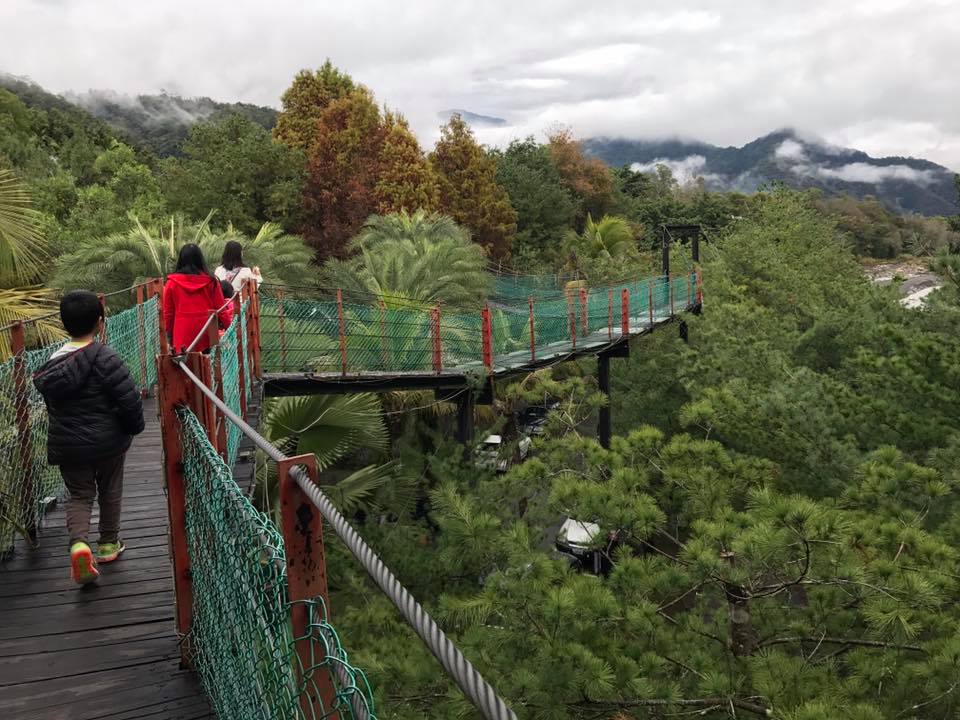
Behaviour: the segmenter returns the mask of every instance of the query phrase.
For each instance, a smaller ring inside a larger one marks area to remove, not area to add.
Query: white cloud
[[[708,181],[720,179],[718,175],[705,172],[706,168],[706,158],[702,155],[691,155],[681,160],[657,159],[648,163],[633,163],[630,169],[636,172],[651,173],[656,171],[657,165],[664,165],[669,168],[678,182],[682,185],[688,184],[701,177]]]
[[[0,70],[27,76],[56,91],[108,88],[133,95],[161,90],[276,106],[297,70],[320,65],[327,57],[373,89],[379,100],[405,113],[424,142],[437,136],[437,112],[451,106],[511,120],[513,127],[485,137],[499,143],[564,122],[578,134],[636,137],[685,136],[721,145],[740,145],[774,128],[790,126],[875,154],[923,156],[960,170],[960,112],[950,112],[960,69],[954,30],[960,26],[960,4],[951,0],[862,0],[856,2],[757,0],[720,4],[707,0],[650,0],[642,5],[626,0],[587,4],[574,0],[492,0],[486,3],[452,3],[446,0],[315,2],[296,0],[167,0],[157,3],[104,0],[1,0]],[[850,42],[850,37],[870,37],[870,43]]]
[[[794,140],[787,139],[778,146],[775,151],[775,157],[785,160],[795,162],[803,162],[807,160],[807,156],[803,144]]]
[[[924,185],[928,184],[934,180],[933,171],[916,169],[905,165],[891,165],[881,166],[860,162],[845,164],[837,168],[821,167],[814,168],[814,172],[822,177],[833,178],[848,182],[880,183],[891,180],[903,180]]]

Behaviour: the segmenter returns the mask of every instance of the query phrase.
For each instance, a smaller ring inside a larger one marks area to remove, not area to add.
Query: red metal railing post
[[[533,295],[528,297],[529,311],[530,343],[531,353],[531,362],[536,361],[536,349],[535,328],[534,305]]]
[[[141,395],[145,398],[148,394],[148,377],[147,356],[145,322],[145,313],[143,305],[145,296],[145,285],[141,284],[136,287],[136,298],[137,322],[138,342],[140,365],[140,371],[142,380],[141,391]]]
[[[248,280],[250,301],[249,306],[252,310],[252,322],[249,327],[251,339],[250,346],[253,361],[251,371],[251,375],[258,379],[262,378],[261,350],[260,301],[257,282],[254,280]]]
[[[613,333],[612,329],[613,325],[613,292],[612,288],[608,290],[608,339],[612,339]]]
[[[489,306],[485,305],[481,312],[482,328],[482,352],[484,365],[489,371],[493,372],[493,354],[492,331],[492,320]]]
[[[648,280],[648,304],[649,324],[653,328],[655,315],[654,310],[654,301],[653,280]]]
[[[674,303],[674,288],[673,275],[671,274],[667,276],[668,278],[669,295],[670,305],[670,313],[671,317],[675,314]]]
[[[586,287],[581,287],[579,291],[580,308],[581,312],[583,337],[587,337],[590,331],[589,328],[588,297],[588,292]]]
[[[700,268],[696,268],[696,280],[697,290],[696,299],[697,305],[702,305],[703,300],[702,283],[702,276]]]
[[[181,667],[190,667],[192,662],[191,637],[192,615],[192,584],[186,526],[186,505],[183,448],[179,428],[178,407],[189,406],[194,399],[194,388],[187,377],[176,364],[169,352],[157,356],[158,372],[158,402],[162,436],[164,477],[168,507],[170,548],[172,557],[175,598],[175,618],[177,632],[180,638]]]
[[[211,374],[216,384],[208,386],[215,387],[216,396],[225,402],[225,393],[222,368],[222,354],[219,345],[219,339],[217,313],[212,310],[207,327],[207,339],[211,353],[207,356],[211,365]],[[212,404],[214,428],[216,433],[216,446],[220,454],[225,460],[227,447],[226,438],[226,419],[222,412],[216,406]]]
[[[694,284],[691,280],[689,274],[686,274],[685,279],[688,291],[687,306],[689,308],[693,306],[694,302]]]
[[[630,335],[630,294],[628,288],[623,288],[621,292],[621,335],[625,337]]]
[[[160,278],[156,278],[149,281],[148,292],[148,299],[155,296],[157,297],[158,311],[158,337],[160,353],[166,356],[170,352],[163,310],[163,283]]]
[[[439,306],[431,309],[431,331],[433,363],[433,369],[439,375],[442,371],[442,351],[441,328],[441,312]]]
[[[342,375],[347,376],[347,349],[346,338],[345,319],[342,295],[342,289],[337,289],[336,297],[338,316],[339,344],[340,348]]]
[[[285,314],[284,287],[277,288],[278,316],[279,331],[280,339],[281,361],[281,371],[286,371],[287,361],[287,352],[285,328]]]
[[[242,305],[242,289],[241,292],[234,295],[234,311],[238,366],[238,374],[240,398],[240,404],[243,417],[246,417],[247,408],[246,385],[246,374],[247,362],[243,348],[243,330],[241,321]]]
[[[390,357],[386,328],[386,309],[385,304],[382,300],[378,300],[380,336],[381,342],[381,352],[382,366],[384,370],[389,369]]]
[[[36,542],[37,526],[37,503],[33,463],[32,433],[30,419],[28,386],[25,351],[25,335],[23,321],[17,321],[11,328],[11,348],[14,360],[13,367],[15,413],[19,444],[19,469],[23,484],[23,516],[26,521],[27,538],[32,544]]]
[[[304,466],[312,482],[316,483],[318,479],[315,455],[310,454],[291,458],[278,463],[278,475],[280,484],[281,524],[286,554],[288,594],[292,632],[299,661],[295,665],[298,673],[310,672],[324,661],[324,645],[311,630],[310,610],[306,602],[318,597],[322,598],[325,611],[329,613],[329,603],[321,516],[318,510],[290,474],[292,467]],[[324,715],[336,706],[336,694],[331,674],[333,669],[316,669],[312,678],[298,677],[298,685],[303,688],[299,701],[303,717],[340,717]]]
[[[103,323],[98,338],[99,342],[106,344],[107,340],[106,313],[106,301],[104,293],[99,293],[98,298],[103,316]]]

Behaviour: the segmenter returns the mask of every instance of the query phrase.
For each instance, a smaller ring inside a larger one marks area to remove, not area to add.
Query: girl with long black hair
[[[220,280],[226,280],[232,284],[235,291],[239,292],[245,281],[256,281],[258,288],[263,280],[258,266],[251,268],[245,265],[242,255],[242,245],[236,241],[228,241],[225,246],[220,265],[215,269],[215,276]]]
[[[211,312],[217,312],[220,327],[227,327],[232,319],[232,308],[225,300],[220,283],[208,269],[202,251],[198,245],[189,242],[180,249],[175,271],[168,276],[163,295],[163,317],[173,352],[178,353],[185,351],[200,333],[200,339],[192,350],[198,352],[206,351],[210,347],[206,332],[202,332]]]

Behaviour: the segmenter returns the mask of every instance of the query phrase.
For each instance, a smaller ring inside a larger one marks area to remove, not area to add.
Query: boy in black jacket
[[[71,340],[53,354],[48,362],[34,374],[34,384],[45,400],[49,415],[48,460],[51,465],[59,465],[69,496],[66,505],[66,518],[70,539],[71,573],[74,581],[81,585],[93,582],[100,575],[96,564],[114,561],[126,549],[119,538],[124,459],[133,437],[144,430],[143,409],[139,393],[120,356],[112,349],[94,340],[103,328],[103,310],[95,293],[77,290],[66,293],[60,303],[61,320]],[[93,501],[96,495],[100,507],[99,540],[95,557],[87,541]]]

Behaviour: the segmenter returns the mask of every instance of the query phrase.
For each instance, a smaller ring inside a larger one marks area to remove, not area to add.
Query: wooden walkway
[[[132,720],[136,718],[194,720],[214,717],[195,674],[179,669],[179,653],[174,624],[174,600],[168,548],[168,522],[166,501],[162,486],[161,437],[154,401],[145,404],[146,431],[135,439],[126,461],[121,535],[128,549],[117,562],[103,566],[98,584],[80,590],[70,579],[64,513],[61,506],[49,513],[40,536],[40,547],[32,551],[20,540],[13,557],[0,564],[0,718],[23,720]],[[239,480],[248,481],[252,464],[237,464]],[[96,503],[91,539],[96,540]]]

